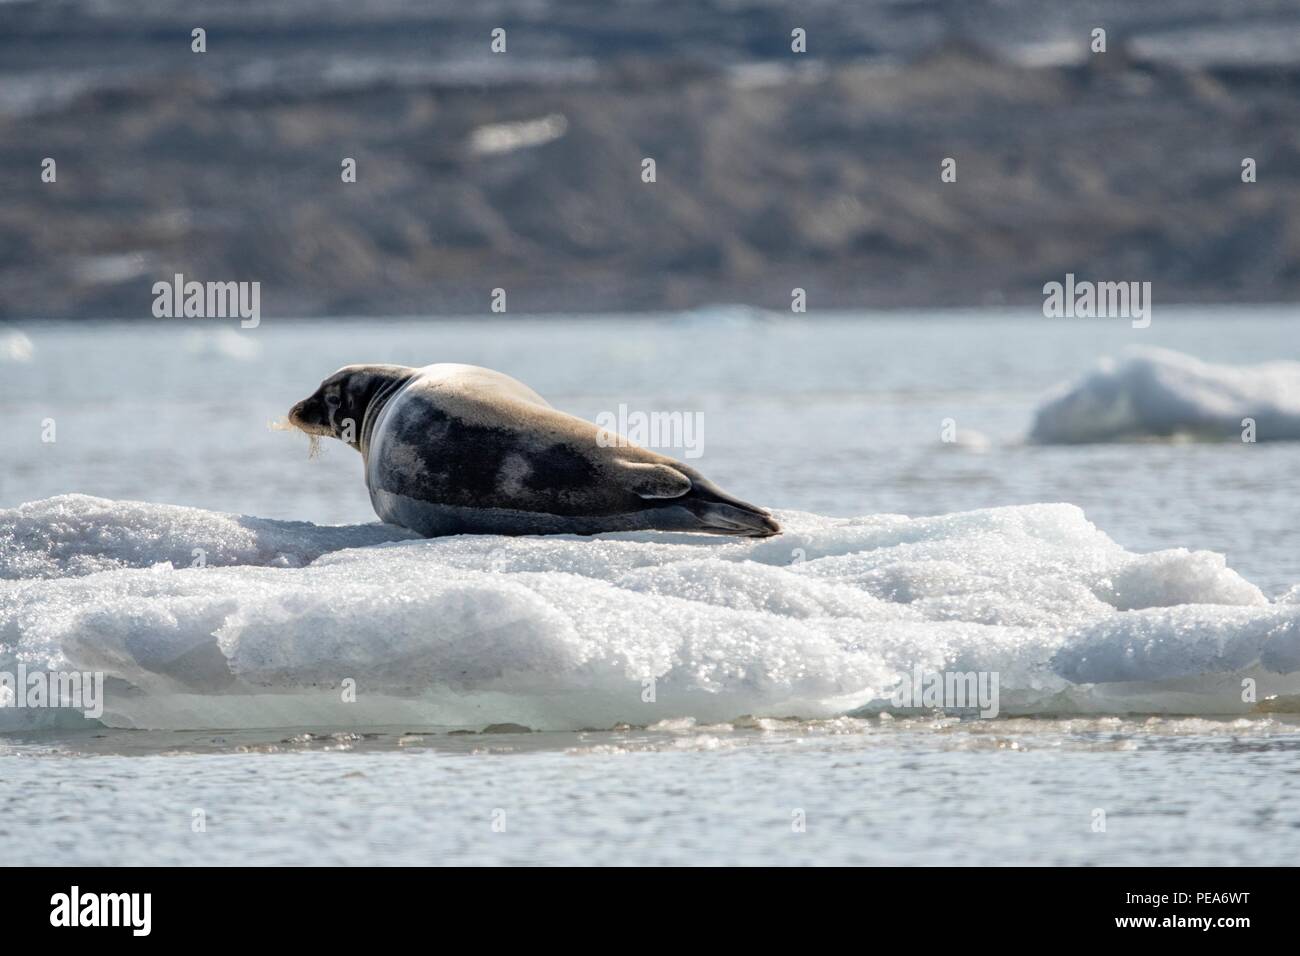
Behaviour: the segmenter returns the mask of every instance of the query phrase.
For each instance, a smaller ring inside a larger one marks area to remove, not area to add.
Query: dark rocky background
[[[1300,6],[1292,0],[829,0],[794,4],[751,0],[395,0],[178,3],[159,0],[0,1],[0,318],[149,316],[153,282],[181,271],[190,280],[261,280],[263,315],[486,312],[492,287],[508,289],[510,312],[660,309],[729,301],[787,310],[792,286],[807,288],[811,308],[1040,303],[1042,283],[1071,271],[1083,278],[1151,281],[1156,302],[1300,300]],[[477,144],[505,141],[492,126],[541,120],[549,141],[486,154]],[[1088,53],[1089,30],[1107,28],[1109,52]],[[190,28],[208,29],[208,53],[190,53]],[[807,29],[809,53],[790,53],[791,28]],[[356,157],[360,181],[341,183],[341,158]],[[507,29],[508,53],[489,53],[489,32]],[[44,156],[58,160],[58,183],[39,181]],[[640,160],[655,157],[659,182],[641,183]],[[1240,182],[1244,156],[1258,160],[1258,183]],[[940,161],[957,159],[958,182],[940,183]]]

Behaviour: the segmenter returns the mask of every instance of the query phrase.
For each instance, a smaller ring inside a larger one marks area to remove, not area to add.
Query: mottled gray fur
[[[434,364],[420,369],[387,365],[349,365],[325,380],[315,394],[293,406],[289,422],[309,434],[341,438],[362,453],[372,504],[380,518],[430,536],[464,533],[528,534],[575,533],[653,529],[764,537],[781,531],[766,511],[726,494],[689,466],[606,433],[591,423],[557,410],[524,384],[493,370],[466,365]]]

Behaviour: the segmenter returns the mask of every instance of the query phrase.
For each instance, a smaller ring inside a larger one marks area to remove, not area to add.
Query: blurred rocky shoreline
[[[1151,281],[1154,302],[1300,300],[1300,12],[1290,3],[1233,3],[829,2],[810,9],[764,2],[504,3],[481,5],[380,0],[356,5],[290,0],[265,10],[234,2],[17,2],[0,3],[0,319],[149,317],[156,280],[259,281],[264,316],[488,313],[493,289],[503,288],[510,312],[671,310],[722,302],[788,311],[793,288],[806,289],[808,310],[1039,303],[1043,284],[1070,273],[1101,281]],[[1107,52],[1088,50],[1093,26],[1107,29]],[[807,54],[790,52],[791,29],[807,30]],[[207,53],[191,53],[191,27],[206,29]],[[505,29],[507,52],[491,53],[490,32]],[[57,181],[41,182],[43,158],[56,159]],[[1257,182],[1242,183],[1242,160],[1256,160]],[[940,181],[943,159],[956,160],[956,182]],[[356,183],[341,180],[343,159],[356,159]],[[643,159],[655,159],[655,183],[642,182]]]

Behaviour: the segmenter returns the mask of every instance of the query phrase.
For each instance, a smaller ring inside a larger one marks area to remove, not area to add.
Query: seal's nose
[[[307,401],[306,399],[295,404],[290,410],[288,414],[288,421],[294,425],[300,425],[304,423],[303,415]]]

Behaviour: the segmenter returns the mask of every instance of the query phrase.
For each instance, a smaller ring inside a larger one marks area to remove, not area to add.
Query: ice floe
[[[708,722],[751,716],[821,718],[886,710],[899,683],[915,672],[997,672],[1001,714],[1248,713],[1269,697],[1285,702],[1300,693],[1300,602],[1270,600],[1213,552],[1129,553],[1066,503],[1019,506],[920,518],[885,515],[841,519],[781,511],[787,534],[759,541],[647,532],[585,538],[464,536],[425,540],[384,524],[326,527],[135,502],[62,495],[0,512],[0,672],[24,668],[105,674],[104,723],[120,727],[189,728],[368,726],[480,727],[503,722],[556,731],[687,718]],[[84,720],[79,713],[0,707],[0,729]]]

